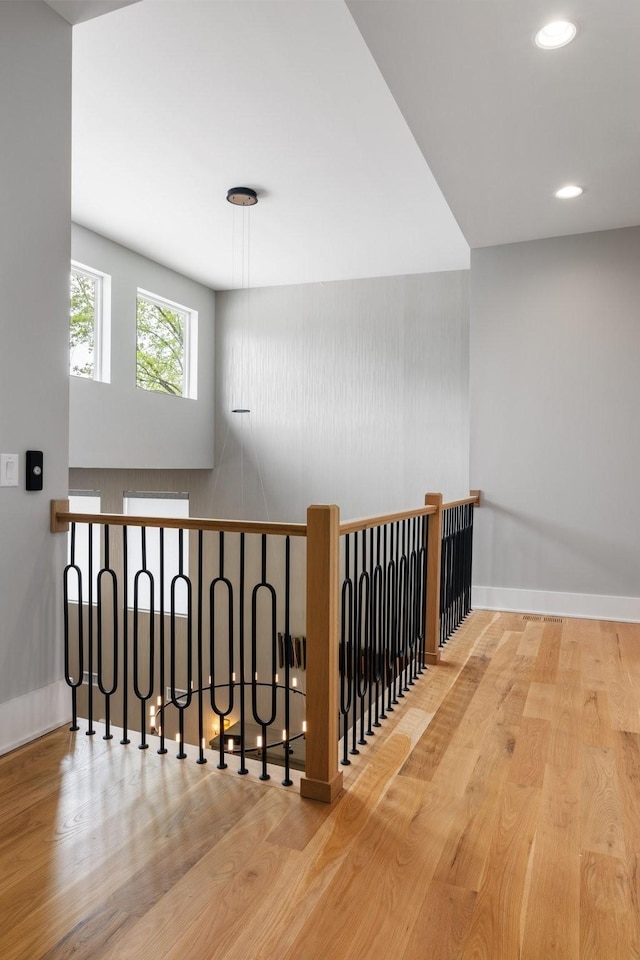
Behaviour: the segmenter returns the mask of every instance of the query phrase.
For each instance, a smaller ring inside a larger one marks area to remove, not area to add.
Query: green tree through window
[[[74,270],[71,274],[70,327],[70,374],[91,379],[94,375],[95,330],[96,312],[96,289],[97,281],[95,277]]]
[[[137,386],[144,389],[182,397],[185,392],[184,364],[185,360],[185,341],[187,330],[188,313],[150,299],[139,294],[137,300]]]

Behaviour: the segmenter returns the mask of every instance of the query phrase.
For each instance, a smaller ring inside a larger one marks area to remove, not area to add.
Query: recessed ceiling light
[[[571,42],[576,35],[577,29],[576,24],[570,21],[554,21],[544,26],[535,36],[535,42],[537,46],[543,49],[555,49],[563,46]]]
[[[582,187],[575,185],[567,185],[555,191],[555,197],[559,199],[572,199],[579,196],[584,192]]]

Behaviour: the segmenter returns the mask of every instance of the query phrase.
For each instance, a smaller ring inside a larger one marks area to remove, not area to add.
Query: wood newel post
[[[440,648],[439,644],[440,630],[440,599],[441,565],[442,521],[442,511],[443,497],[441,493],[428,493],[425,497],[425,505],[431,505],[436,507],[436,512],[428,516],[427,577],[426,591],[425,638],[425,659],[427,664],[437,664],[440,660]]]
[[[334,505],[309,507],[307,513],[307,606],[306,617],[307,663],[306,716],[307,723],[305,775],[301,781],[300,793],[304,797],[331,803],[342,789],[342,772],[338,767],[339,664],[338,660],[339,572],[339,508]]]

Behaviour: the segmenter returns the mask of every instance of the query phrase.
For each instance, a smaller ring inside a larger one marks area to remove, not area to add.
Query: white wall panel
[[[214,295],[211,290],[92,232],[74,224],[72,238],[73,259],[111,276],[111,383],[105,383],[74,377],[70,377],[70,466],[86,468],[185,469],[211,468],[213,464]],[[136,295],[139,287],[198,312],[198,399],[179,398],[140,389],[136,387]]]
[[[63,664],[60,578],[65,556],[66,540],[49,533],[49,499],[66,495],[68,456],[68,331],[70,228],[71,27],[43,3],[0,2],[0,129],[2,133],[0,199],[0,451],[19,454],[20,486],[0,489],[0,704],[12,700],[27,704],[23,735],[35,735],[61,719],[52,701],[35,719],[32,709],[41,691],[61,679]],[[38,449],[44,452],[43,492],[25,491],[25,450]],[[7,748],[23,734],[10,731],[0,744],[0,749]]]
[[[451,498],[468,492],[468,272],[446,273],[226,292],[216,295],[216,473],[209,512],[213,514],[299,521],[310,503],[336,502],[345,517],[361,516],[421,503],[427,490],[441,490]],[[238,405],[250,408],[250,416],[230,413]]]
[[[640,412],[640,229],[634,228],[473,250],[471,285],[471,475],[474,486],[483,490],[483,507],[477,514],[474,581],[479,587],[634,598],[640,596],[640,526],[638,417]]]

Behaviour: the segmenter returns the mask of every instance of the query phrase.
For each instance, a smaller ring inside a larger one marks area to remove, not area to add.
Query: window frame
[[[94,343],[93,356],[93,371],[91,376],[83,376],[72,371],[70,361],[69,368],[69,375],[82,380],[89,380],[106,383],[110,383],[111,297],[111,279],[110,275],[72,259],[70,270],[70,289],[73,275],[81,275],[93,281],[95,285],[94,290],[94,303],[93,336]],[[71,326],[71,311],[68,318]]]
[[[98,490],[72,489],[68,492],[70,512],[100,515],[102,511],[102,492]],[[85,584],[86,593],[83,603],[88,604],[88,585],[89,553],[88,525],[80,524],[76,530],[76,565],[80,568]],[[92,606],[97,607],[97,578],[102,562],[103,527],[99,524],[94,532],[92,564],[93,580],[93,589]],[[71,535],[71,528],[67,534],[67,563],[70,563]],[[78,598],[72,580],[70,602],[78,603]],[[72,502],[85,500],[85,503]]]
[[[134,506],[136,501],[144,501],[149,505],[155,501],[163,501],[167,504],[175,502],[186,505],[186,513],[170,512],[168,505],[162,515],[169,519],[186,520],[191,516],[190,494],[186,491],[140,491],[124,490],[122,498],[122,512],[124,516],[156,516],[159,510],[152,510],[148,513],[144,510],[136,512]],[[170,583],[177,570],[178,529],[168,528],[165,531],[165,581],[164,585],[165,597],[169,597]],[[147,561],[152,573],[159,581],[159,528],[147,528]],[[189,577],[190,559],[190,537],[188,529],[183,535],[183,573]],[[141,546],[142,537],[140,532],[142,528],[129,525],[129,548],[137,553]],[[135,563],[128,569],[128,609],[133,610],[133,585],[136,572]],[[153,610],[144,600],[138,609],[142,612],[159,614],[159,589],[154,598],[155,602]],[[187,610],[184,602],[185,598],[179,594],[176,605],[176,616],[183,617],[187,615]],[[158,550],[157,557],[155,552],[156,536],[158,537]],[[170,612],[168,602],[165,606],[165,616]],[[143,589],[143,599],[146,593]]]
[[[198,311],[138,286],[136,293],[135,327],[136,331],[136,388],[143,390],[148,393],[155,393],[177,399],[197,399],[198,338]],[[182,384],[182,392],[179,396],[160,390],[154,391],[142,386],[138,382],[137,352],[138,348],[138,304],[139,298],[145,300],[149,303],[160,308],[167,308],[173,312],[184,316],[183,350],[182,365],[183,369]]]

